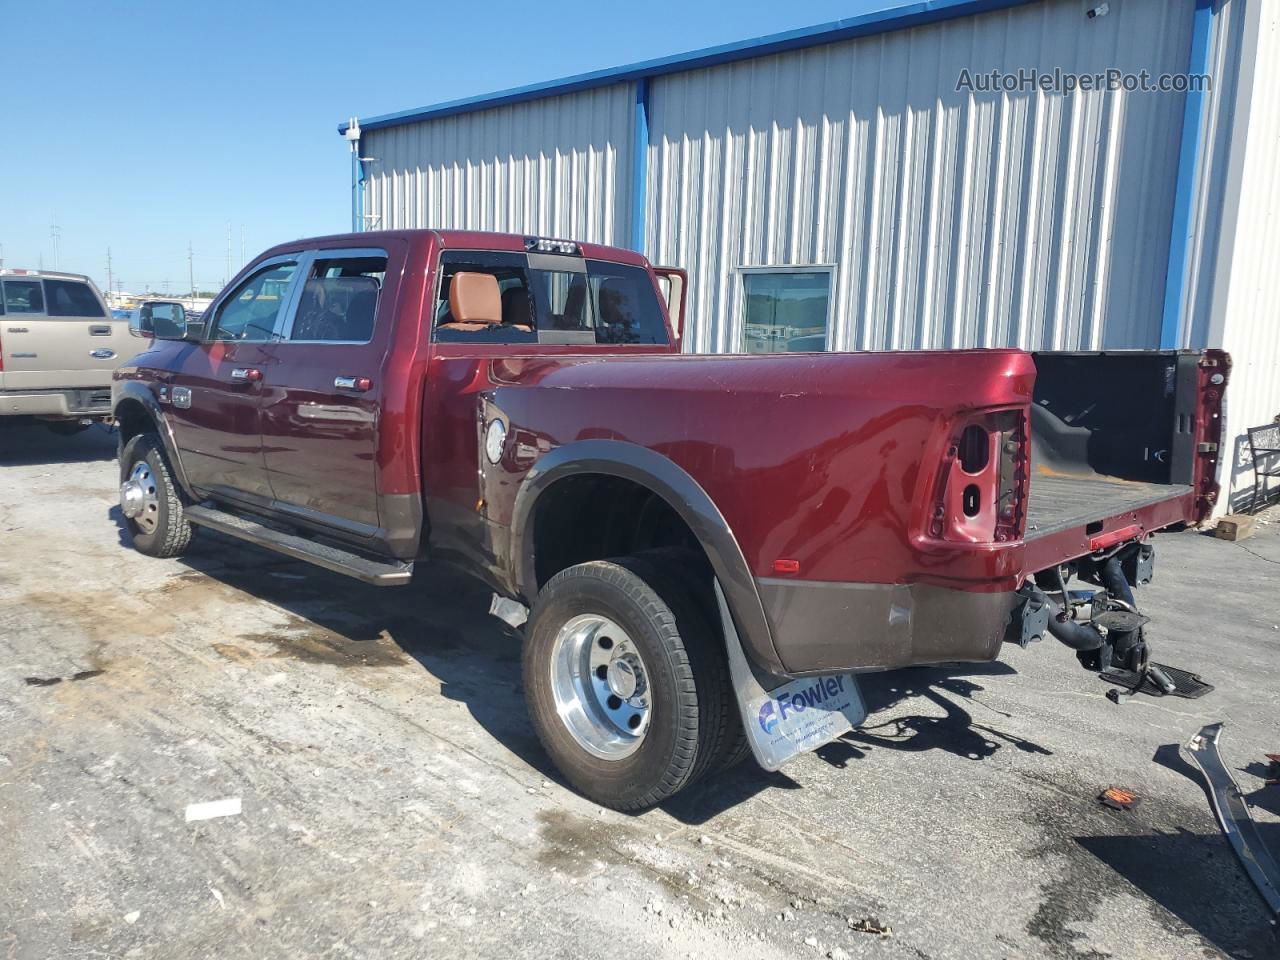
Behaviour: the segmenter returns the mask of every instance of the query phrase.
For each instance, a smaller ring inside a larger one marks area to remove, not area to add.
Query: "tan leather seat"
[[[449,319],[439,324],[438,329],[468,332],[480,331],[502,323],[502,301],[496,278],[491,274],[471,272],[458,272],[451,278],[449,292]]]

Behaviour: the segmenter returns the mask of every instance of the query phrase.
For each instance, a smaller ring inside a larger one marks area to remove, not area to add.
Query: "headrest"
[[[492,274],[469,272],[460,272],[453,275],[449,292],[449,305],[452,321],[457,323],[498,324],[502,323],[502,305],[497,279]]]

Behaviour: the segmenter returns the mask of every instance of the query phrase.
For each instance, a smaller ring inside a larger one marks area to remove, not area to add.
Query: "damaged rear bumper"
[[[1273,930],[1280,930],[1280,869],[1262,838],[1257,825],[1249,812],[1248,804],[1219,752],[1219,744],[1222,734],[1222,723],[1206,725],[1186,745],[1186,750],[1205,776],[1216,815],[1229,843],[1272,914]]]
[[[779,658],[789,674],[892,669],[906,666],[946,662],[989,661],[997,657],[1020,597],[1012,592],[971,592],[923,584],[874,584],[757,578],[756,582]]]

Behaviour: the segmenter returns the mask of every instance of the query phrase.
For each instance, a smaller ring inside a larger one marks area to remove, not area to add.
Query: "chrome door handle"
[[[260,370],[256,368],[235,368],[231,371],[230,378],[235,381],[246,382],[259,382],[262,378],[262,374]]]
[[[335,378],[334,383],[335,389],[352,390],[360,392],[366,392],[371,389],[372,385],[371,379],[367,377],[340,376]]]

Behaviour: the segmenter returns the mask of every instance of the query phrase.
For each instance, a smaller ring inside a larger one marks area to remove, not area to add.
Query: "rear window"
[[[596,344],[667,344],[667,337],[654,286],[647,271],[636,267],[605,261],[586,260],[586,273],[539,269],[530,270],[535,300],[539,309],[539,329],[592,335]],[[570,342],[577,342],[577,337],[569,337]]]
[[[436,310],[436,340],[441,342],[647,345],[668,343],[667,332],[656,290],[649,273],[642,268],[606,261],[544,255],[533,256],[495,251],[447,251],[441,255],[442,276]],[[449,294],[452,278],[457,272],[482,272],[495,276],[502,299],[502,323],[479,329],[457,322],[450,313]]]
[[[46,279],[44,281],[49,316],[68,317],[104,317],[105,313],[102,305],[86,283],[77,281]]]
[[[39,280],[4,280],[3,285],[3,298],[6,311],[12,314],[44,314],[43,291]]]

